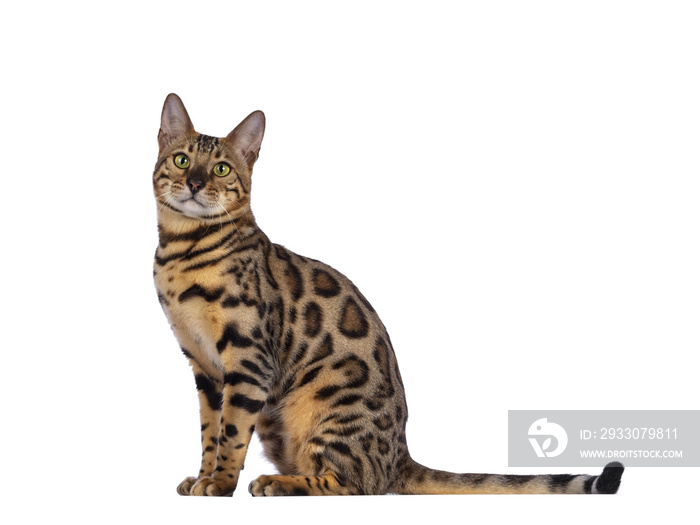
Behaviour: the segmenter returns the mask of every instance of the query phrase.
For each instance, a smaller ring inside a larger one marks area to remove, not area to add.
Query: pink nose
[[[203,181],[199,180],[195,180],[189,179],[187,183],[192,193],[193,194],[197,193],[203,186]]]

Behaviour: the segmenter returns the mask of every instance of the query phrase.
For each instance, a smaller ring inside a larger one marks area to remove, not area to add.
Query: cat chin
[[[199,202],[193,198],[178,202],[178,207],[183,215],[193,218],[197,219],[207,215],[211,215],[212,208],[204,205]]]

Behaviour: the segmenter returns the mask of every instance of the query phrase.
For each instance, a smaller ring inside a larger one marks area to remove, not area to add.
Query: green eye
[[[216,176],[223,177],[229,174],[231,170],[231,169],[227,164],[223,163],[220,163],[215,166],[213,171]]]
[[[179,154],[174,157],[174,162],[176,166],[182,169],[188,168],[190,164],[190,160],[189,159],[186,155],[182,154]]]

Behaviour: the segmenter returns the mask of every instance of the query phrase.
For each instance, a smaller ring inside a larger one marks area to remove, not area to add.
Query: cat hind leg
[[[319,476],[279,475],[262,475],[249,484],[249,491],[254,497],[265,496],[334,495],[347,495],[356,493],[339,478],[335,473],[329,471]]]

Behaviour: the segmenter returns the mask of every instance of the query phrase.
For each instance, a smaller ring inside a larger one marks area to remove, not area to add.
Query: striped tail
[[[402,471],[402,475],[395,492],[401,494],[613,494],[617,492],[624,468],[620,462],[610,462],[599,476],[559,474],[551,475],[507,475],[485,474],[459,474],[430,469],[415,462],[411,459]]]

